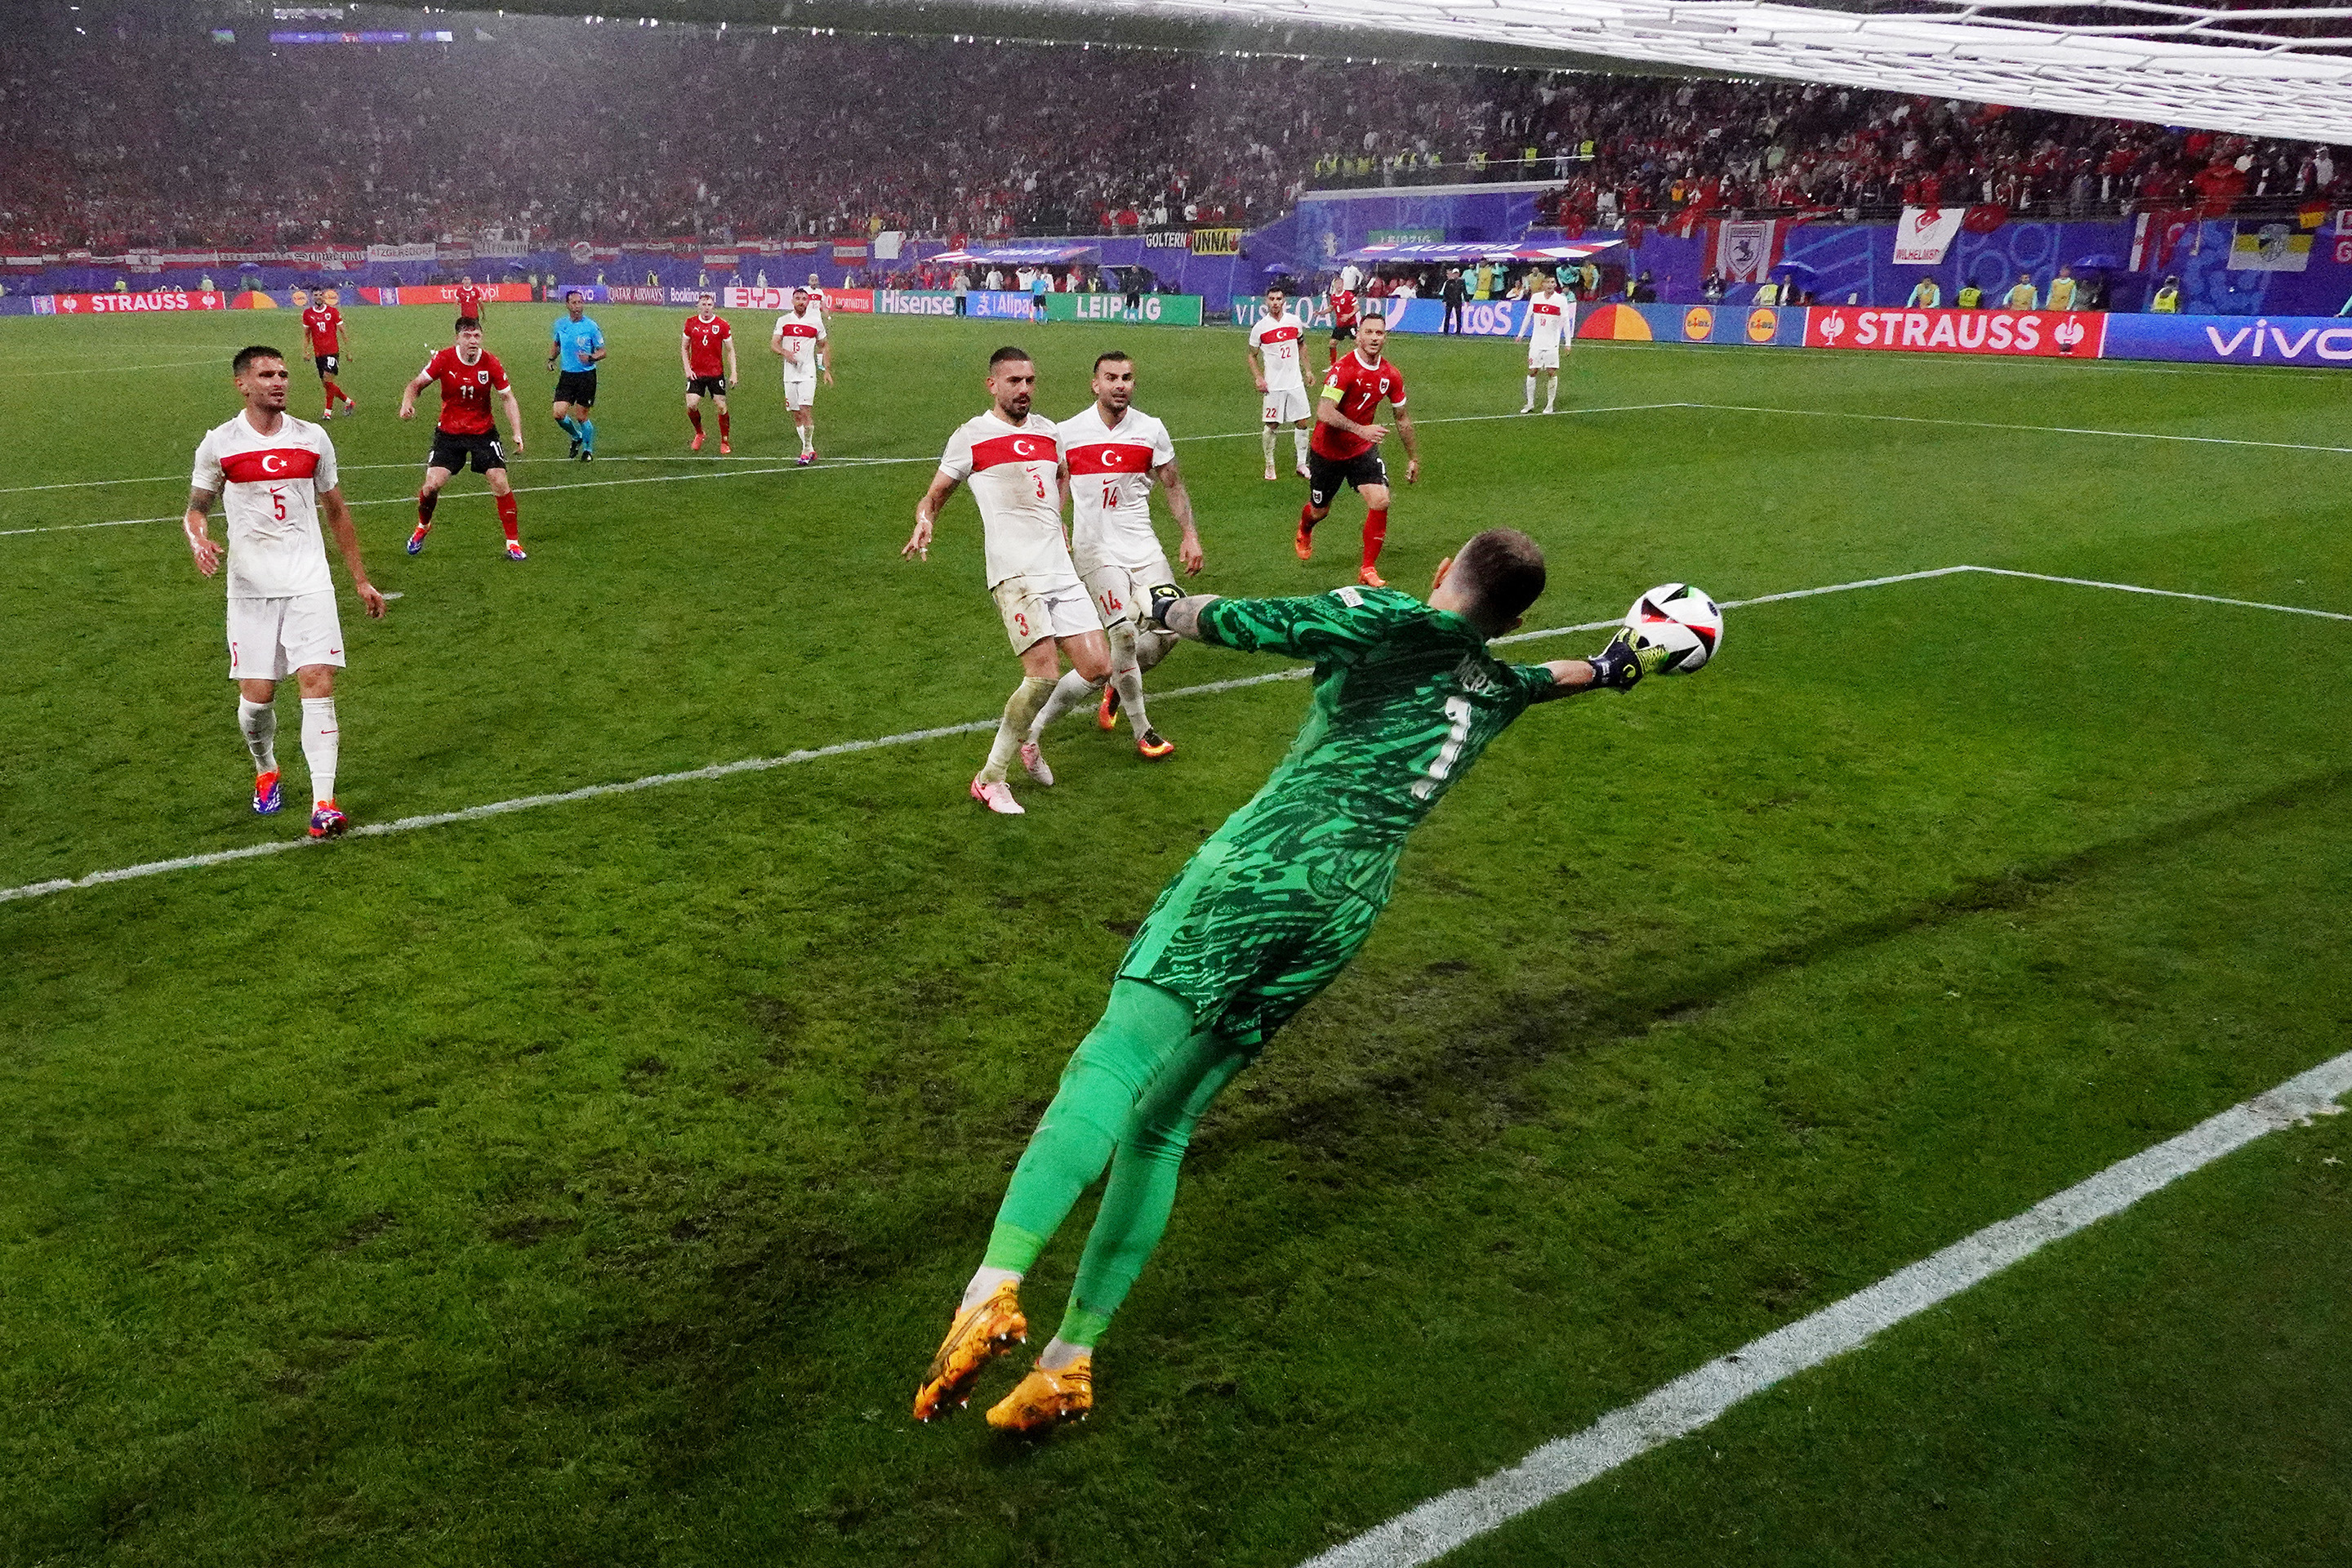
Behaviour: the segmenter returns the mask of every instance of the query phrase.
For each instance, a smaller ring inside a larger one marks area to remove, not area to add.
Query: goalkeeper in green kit
[[[1427,605],[1394,589],[1344,587],[1324,595],[1253,600],[1182,595],[1171,585],[1152,589],[1151,622],[1201,643],[1315,660],[1313,705],[1288,754],[1256,795],[1205,842],[1157,900],[1119,966],[1103,1017],[1075,1053],[1013,1174],[984,1254],[913,1404],[920,1421],[963,1405],[988,1362],[1027,1336],[1017,1287],[1083,1192],[1110,1173],[1060,1328],[1025,1379],[987,1415],[992,1427],[1034,1432],[1086,1415],[1093,1405],[1091,1351],[1167,1226],[1182,1154],[1200,1116],[1283,1024],[1335,979],[1365,940],[1390,893],[1405,837],[1500,732],[1531,704],[1597,689],[1628,690],[1666,656],[1620,635],[1592,658],[1514,666],[1493,658],[1486,641],[1512,630],[1545,586],[1543,555],[1524,533],[1499,528],[1477,534],[1440,568]]]

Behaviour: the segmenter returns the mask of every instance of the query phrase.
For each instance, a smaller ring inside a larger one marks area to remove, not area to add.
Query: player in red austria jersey
[[[482,307],[486,300],[485,290],[475,285],[469,274],[462,276],[456,290],[457,312],[460,316],[471,316],[478,321],[482,316]]]
[[[341,354],[340,337],[342,325],[338,291],[331,288],[320,292],[315,302],[302,308],[300,319],[321,384],[324,402],[322,419],[332,420],[339,400],[348,413],[356,413],[356,405],[336,383]]]
[[[404,390],[398,416],[404,421],[414,417],[417,395],[428,384],[439,384],[440,408],[425,480],[417,495],[417,525],[405,548],[412,556],[422,552],[441,488],[469,461],[488,480],[505,535],[507,558],[517,563],[527,559],[519,540],[519,510],[507,471],[505,454],[497,437],[489,403],[494,395],[502,401],[515,454],[520,457],[525,446],[520,410],[507,374],[498,359],[483,349],[480,321],[467,315],[456,320],[456,346],[438,351]]]
[[[1353,349],[1332,367],[1323,386],[1309,446],[1309,499],[1302,508],[1294,548],[1302,561],[1312,558],[1312,529],[1326,517],[1343,483],[1354,486],[1367,504],[1359,583],[1367,586],[1386,586],[1375,569],[1385,538],[1390,490],[1380,447],[1388,432],[1373,416],[1383,399],[1394,409],[1396,430],[1407,452],[1406,483],[1417,483],[1419,466],[1415,434],[1405,407],[1406,393],[1402,377],[1382,355],[1387,322],[1376,316],[1362,322]]]
[[[1359,324],[1357,300],[1349,277],[1344,276],[1331,286],[1328,295],[1328,302],[1331,313],[1331,327],[1328,349],[1328,362],[1335,366],[1340,358],[1342,343],[1352,342],[1357,335]]]
[[[703,395],[712,396],[719,426],[719,451],[722,456],[731,453],[726,394],[738,380],[736,351],[730,324],[716,315],[716,295],[706,290],[698,297],[698,312],[686,322],[681,340],[681,359],[687,380],[685,407],[693,433],[689,450],[699,452],[705,440],[699,406]]]

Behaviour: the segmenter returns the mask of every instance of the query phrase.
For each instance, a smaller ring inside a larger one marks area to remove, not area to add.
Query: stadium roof
[[[683,21],[1316,56],[1807,81],[2294,139],[2352,144],[2352,5],[2172,4],[2165,0],[634,0],[614,21],[637,15]],[[577,0],[517,0],[511,8],[579,16],[590,9]]]
[[[2304,140],[2352,143],[2352,5],[2255,7],[2116,0],[2052,5],[2030,0],[1934,0],[1872,9],[1753,0],[1032,0],[1014,9],[1081,11],[1108,17],[1224,19],[1239,24],[1370,29],[1381,34],[1511,45],[1535,56],[1598,57],[1742,76],[1780,78]]]

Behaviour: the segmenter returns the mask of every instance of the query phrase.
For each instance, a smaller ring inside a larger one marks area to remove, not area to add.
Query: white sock
[[[273,749],[278,718],[273,704],[252,702],[240,698],[238,711],[239,726],[258,774],[278,771]]]
[[[1556,402],[1559,381],[1556,374],[1547,381],[1545,407],[1547,413],[1553,411]]]
[[[975,1272],[967,1286],[958,1308],[959,1312],[968,1310],[989,1297],[1003,1283],[1010,1281],[1018,1283],[1024,1277],[1017,1271],[983,1266]]]
[[[1003,713],[999,729],[980,777],[982,783],[1005,783],[1009,769],[1028,733],[1030,723],[1053,692],[1056,683],[1045,678],[1026,676],[1009,698]]]
[[[1073,1345],[1056,1334],[1039,1355],[1037,1365],[1048,1372],[1062,1371],[1078,1360],[1090,1358],[1092,1347]]]
[[[1026,737],[1032,741],[1037,740],[1046,729],[1075,707],[1092,702],[1101,689],[1101,680],[1089,681],[1074,669],[1063,675],[1031,723]]]
[[[1296,457],[1297,464],[1302,467],[1307,465],[1309,450],[1309,430],[1305,426],[1297,426],[1293,429]]]
[[[1126,623],[1109,631],[1111,656],[1110,681],[1117,689],[1128,717],[1130,732],[1139,735],[1150,727],[1143,695],[1141,662],[1138,655],[1144,640],[1156,641],[1165,634],[1147,634],[1139,637],[1131,624]]]
[[[814,451],[814,431],[813,423],[797,426],[801,448],[804,452]]]
[[[1537,377],[1531,373],[1526,375],[1524,383],[1525,394],[1525,406],[1533,407]]]
[[[302,746],[311,779],[314,803],[320,805],[333,801],[339,752],[339,735],[333,698],[302,698],[303,720]]]
[[[1262,448],[1265,466],[1269,468],[1274,467],[1276,459],[1276,427],[1269,425],[1262,427]]]

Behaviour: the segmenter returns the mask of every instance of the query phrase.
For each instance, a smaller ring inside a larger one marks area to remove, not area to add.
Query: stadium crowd
[[[1517,177],[1557,182],[1543,216],[1574,230],[1735,210],[1881,209],[1904,202],[1993,204],[2047,216],[2091,216],[2124,208],[2347,197],[2352,161],[2323,148],[1829,88],[1179,54],[1142,49],[615,26],[515,17],[492,37],[444,45],[211,46],[182,26],[0,49],[0,247],[215,245],[228,249],[415,242],[499,228],[541,239],[853,235],[888,229],[954,238],[1265,223],[1311,185]]]

